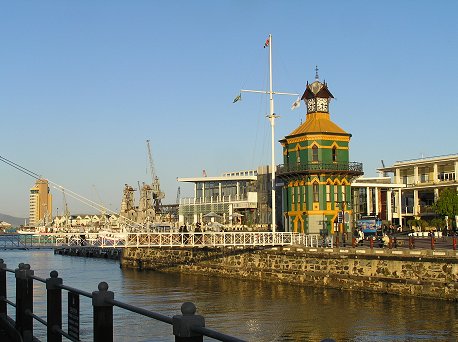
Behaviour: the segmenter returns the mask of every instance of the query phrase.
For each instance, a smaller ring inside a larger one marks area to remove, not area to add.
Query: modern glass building
[[[188,178],[176,178],[180,182],[194,183],[194,196],[187,198],[181,198],[179,206],[179,224],[193,225],[199,223],[203,224],[209,221],[215,221],[231,226],[262,227],[266,227],[271,216],[271,209],[269,203],[271,192],[267,190],[271,178],[268,167],[261,167],[256,170],[250,170],[231,172],[227,172],[219,176],[207,176]]]

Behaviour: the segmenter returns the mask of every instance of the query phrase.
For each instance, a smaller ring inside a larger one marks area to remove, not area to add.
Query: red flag
[[[268,38],[265,43],[264,46],[264,48],[268,47],[270,42],[270,39]]]

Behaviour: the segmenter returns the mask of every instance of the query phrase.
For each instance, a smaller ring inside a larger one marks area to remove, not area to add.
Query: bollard
[[[175,336],[175,342],[203,342],[203,335],[198,333],[191,330],[192,327],[205,327],[205,321],[203,316],[199,315],[195,315],[196,307],[193,303],[189,302],[182,303],[181,309],[182,315],[176,315],[172,317],[173,333]]]
[[[335,247],[338,248],[340,243],[339,242],[339,234],[336,234]]]
[[[452,240],[453,244],[453,250],[456,250],[457,248],[457,241],[456,236],[453,236]]]
[[[435,240],[434,236],[431,236],[431,249],[434,250],[435,248]]]
[[[7,317],[7,305],[6,300],[7,296],[6,275],[6,264],[5,264],[3,259],[0,259],[0,315],[3,319]]]
[[[369,239],[370,243],[370,249],[373,249],[374,245],[374,240],[371,236]]]
[[[409,249],[414,249],[414,238],[413,236],[409,236]]]
[[[356,239],[354,236],[352,239],[352,247],[355,248],[356,246]]]
[[[15,271],[16,283],[16,322],[15,327],[21,336],[24,342],[28,342],[33,340],[33,317],[28,313],[33,313],[33,279],[28,276],[34,275],[34,271],[30,269],[30,265],[28,264],[20,263],[18,267]]]
[[[113,342],[113,304],[108,303],[107,300],[114,300],[114,294],[112,291],[108,291],[108,285],[105,281],[98,284],[98,291],[92,292],[93,318],[93,326],[94,342]]]
[[[46,278],[47,300],[47,342],[62,342],[62,336],[57,330],[62,328],[62,289],[58,286],[63,284],[62,278],[58,278],[58,272],[54,270],[50,272],[50,278]]]

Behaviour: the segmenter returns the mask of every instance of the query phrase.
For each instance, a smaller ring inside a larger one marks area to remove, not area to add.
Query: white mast
[[[242,89],[241,92],[249,92],[269,94],[270,112],[267,118],[269,119],[271,127],[271,171],[272,177],[271,190],[272,224],[271,222],[272,232],[276,232],[276,193],[275,189],[276,185],[276,176],[275,153],[275,133],[274,129],[275,125],[275,118],[279,118],[274,112],[274,104],[273,95],[288,95],[297,96],[300,94],[293,93],[273,92],[272,67],[272,36],[270,33],[264,47],[268,44],[269,50],[269,91],[246,90]]]
[[[276,232],[276,191],[275,189],[276,185],[275,170],[276,172],[275,157],[274,130],[276,116],[274,112],[274,105],[272,89],[272,83],[273,85],[272,76],[272,37],[269,33],[269,70],[270,86],[269,97],[270,109],[270,113],[268,117],[271,125],[271,160],[272,188],[271,192],[272,220],[272,232]]]

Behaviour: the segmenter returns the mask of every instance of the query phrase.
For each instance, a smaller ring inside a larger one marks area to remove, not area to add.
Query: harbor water
[[[16,269],[19,263],[29,263],[38,277],[47,278],[51,270],[57,270],[65,285],[91,292],[96,290],[99,282],[106,281],[118,300],[169,316],[180,314],[180,305],[189,300],[197,305],[197,313],[205,317],[207,327],[248,341],[318,341],[327,337],[340,341],[458,341],[458,303],[432,299],[408,298],[388,295],[314,288],[202,276],[120,269],[118,261],[54,255],[53,250],[0,250],[0,256],[10,269]],[[114,329],[115,341],[174,341],[172,326],[114,307]],[[92,341],[92,307],[90,298],[81,297],[80,337],[81,341]],[[44,284],[34,281],[34,313],[46,318],[46,292]],[[14,302],[14,274],[8,273],[8,298]],[[34,326],[34,332],[41,340],[45,340],[43,327],[37,321]],[[14,308],[8,307],[8,312],[14,319]],[[67,295],[64,290],[63,297],[66,312]],[[66,317],[64,317],[64,330],[67,330]]]

